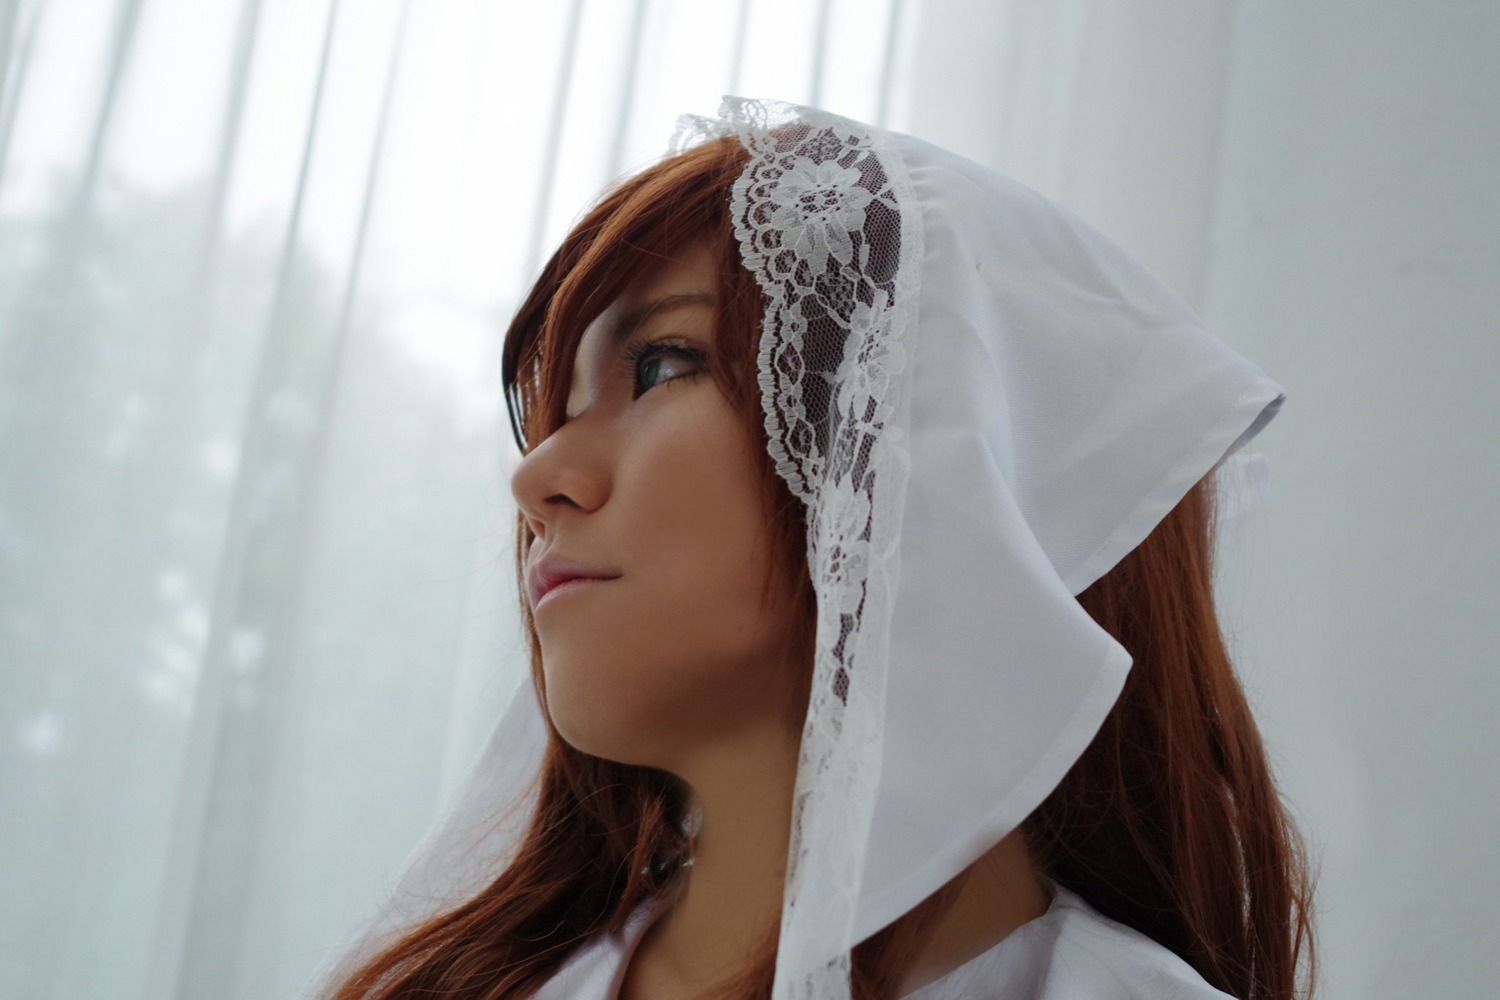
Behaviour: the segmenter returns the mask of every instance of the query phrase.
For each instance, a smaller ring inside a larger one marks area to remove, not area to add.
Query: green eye
[[[656,383],[656,377],[659,373],[661,361],[661,357],[654,357],[647,361],[641,369],[642,374],[650,381],[653,388]]]
[[[703,373],[702,366],[706,359],[706,353],[700,349],[661,341],[634,344],[624,352],[623,357],[627,371],[633,380],[633,395],[637,398],[645,392],[664,383],[693,378]],[[688,370],[661,379],[663,362],[667,363],[669,371],[685,366]]]

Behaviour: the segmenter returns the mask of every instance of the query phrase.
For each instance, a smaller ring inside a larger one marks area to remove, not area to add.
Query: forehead
[[[573,361],[570,397],[598,380],[603,364],[614,356],[633,332],[645,325],[668,316],[692,317],[696,321],[710,314],[716,300],[716,276],[713,257],[706,246],[695,245],[680,256],[648,274],[629,287],[588,326],[580,340]]]

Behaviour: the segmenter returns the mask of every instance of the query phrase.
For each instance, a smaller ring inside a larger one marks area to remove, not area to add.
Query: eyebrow
[[[662,314],[693,306],[713,306],[715,299],[704,292],[667,295],[651,300],[623,313],[616,321],[606,338],[606,351],[611,352],[648,320]]]
[[[712,307],[716,300],[711,294],[699,292],[666,295],[648,301],[624,312],[618,316],[607,332],[602,349],[604,357],[612,356],[631,335],[649,320],[668,313],[695,306]]]

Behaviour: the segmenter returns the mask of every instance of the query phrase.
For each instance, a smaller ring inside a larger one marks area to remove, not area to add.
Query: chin
[[[643,734],[650,731],[648,724],[615,717],[600,718],[597,704],[579,706],[556,703],[556,699],[549,698],[548,712],[561,739],[571,747],[581,753],[626,765],[645,766],[657,766],[642,739]]]

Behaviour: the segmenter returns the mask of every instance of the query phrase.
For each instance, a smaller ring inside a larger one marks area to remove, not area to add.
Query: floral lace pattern
[[[767,299],[757,361],[767,443],[778,472],[807,507],[808,558],[819,614],[811,698],[802,734],[775,991],[776,1000],[836,1000],[849,997],[849,949],[880,771],[889,627],[897,541],[910,463],[903,430],[922,244],[920,216],[901,157],[886,133],[821,111],[785,104],[726,98],[717,120],[685,116],[673,144],[678,150],[705,138],[737,135],[751,158],[732,191],[731,210],[741,254]]]

